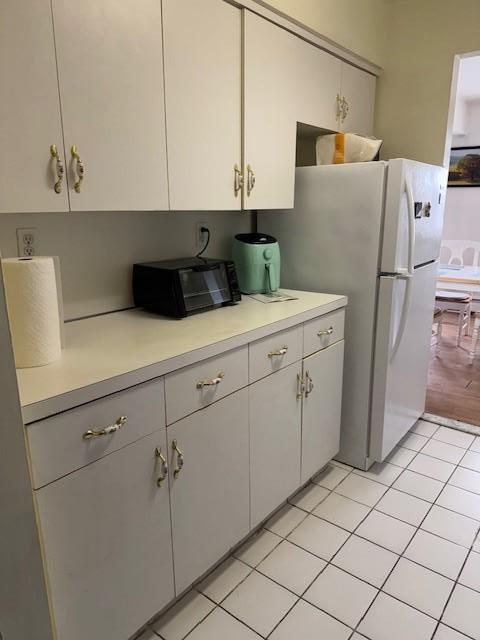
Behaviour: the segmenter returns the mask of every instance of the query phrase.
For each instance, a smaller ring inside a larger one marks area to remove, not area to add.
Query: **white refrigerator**
[[[438,260],[441,240],[447,172],[443,168],[403,159],[389,161],[297,168],[294,209],[258,213],[258,230],[275,236],[279,241],[281,253],[281,287],[348,295],[345,334],[345,357],[340,460],[366,470],[376,461],[383,461],[424,411]]]

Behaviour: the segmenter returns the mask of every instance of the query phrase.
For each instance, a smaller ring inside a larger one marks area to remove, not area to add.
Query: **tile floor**
[[[385,463],[375,465],[367,474],[334,461],[303,490],[273,516],[262,529],[156,622],[141,636],[141,640],[252,640],[264,638],[275,640],[480,640],[480,438],[420,420]]]

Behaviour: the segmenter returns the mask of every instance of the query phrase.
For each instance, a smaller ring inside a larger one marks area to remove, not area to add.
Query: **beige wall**
[[[447,129],[454,55],[480,49],[480,0],[386,0],[386,42],[382,63],[384,71],[378,82],[375,132],[377,136],[384,139],[383,157],[410,157],[421,161],[443,164],[445,160],[445,137]]]
[[[382,64],[382,52],[384,0],[267,0],[262,2],[291,17],[330,40],[378,65]]]

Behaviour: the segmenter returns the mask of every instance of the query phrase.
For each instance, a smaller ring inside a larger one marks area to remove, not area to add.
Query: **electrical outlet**
[[[19,257],[31,257],[36,255],[36,243],[38,239],[38,235],[37,228],[20,228],[16,230],[17,236],[17,249]]]
[[[206,231],[201,231],[202,227],[208,228],[208,223],[204,222],[198,222],[196,225],[196,234],[195,238],[196,238],[195,246],[197,251],[200,251],[204,246],[207,240],[208,235]]]

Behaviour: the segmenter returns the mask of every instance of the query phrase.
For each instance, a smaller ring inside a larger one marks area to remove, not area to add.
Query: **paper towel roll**
[[[46,365],[60,358],[61,354],[61,334],[54,259],[50,257],[35,257],[31,258],[11,258],[2,260],[7,307],[16,366],[22,368]]]

